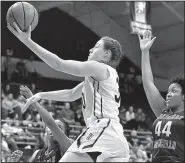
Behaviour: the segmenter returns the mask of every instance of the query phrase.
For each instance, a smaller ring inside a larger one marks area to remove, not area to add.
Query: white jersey
[[[103,81],[98,81],[90,77],[86,77],[84,83],[82,90],[82,98],[83,104],[82,108],[83,114],[85,121],[87,127],[78,137],[75,141],[68,149],[69,152],[78,152],[82,153],[89,152],[96,152],[98,151],[103,153],[97,157],[97,162],[103,162],[107,158],[116,158],[118,162],[121,160],[121,162],[128,162],[129,158],[129,147],[126,139],[123,133],[123,128],[119,121],[119,111],[118,109],[120,105],[120,99],[118,75],[115,69],[107,65],[108,70],[110,75],[108,79]]]
[[[97,119],[108,118],[113,119],[119,122],[119,112],[118,108],[120,107],[120,103],[119,82],[119,78],[116,70],[113,68],[107,65],[108,70],[110,75],[108,79],[102,81],[98,81],[91,77],[86,77],[84,83],[84,85],[82,91],[82,99],[83,103],[82,110],[86,125],[88,127],[90,123]]]

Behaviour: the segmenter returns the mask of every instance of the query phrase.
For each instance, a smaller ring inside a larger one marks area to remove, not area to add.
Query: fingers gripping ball
[[[14,3],[9,9],[6,16],[7,23],[8,23],[14,28],[13,22],[14,24],[14,21],[23,32],[28,31],[30,24],[31,26],[31,30],[33,31],[37,25],[38,23],[38,13],[34,6],[29,3],[25,2],[16,2],[18,3]]]

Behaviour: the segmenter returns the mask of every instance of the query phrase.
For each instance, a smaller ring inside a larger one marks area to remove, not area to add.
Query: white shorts
[[[123,134],[123,130],[122,126],[119,122],[105,118],[101,119],[98,119],[93,122],[87,127],[85,131],[83,131],[69,148],[68,151],[71,152],[85,153],[88,152],[102,152],[102,153],[97,159],[97,161],[103,161],[103,160],[111,157],[114,158],[123,159],[124,162],[127,162],[129,159],[129,146],[125,137]]]

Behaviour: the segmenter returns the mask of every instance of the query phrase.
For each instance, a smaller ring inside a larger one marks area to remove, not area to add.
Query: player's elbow
[[[71,89],[70,94],[70,101],[72,102],[78,99],[79,97],[80,99],[80,96],[78,92],[74,89]]]
[[[73,94],[73,90],[72,89],[68,90],[65,92],[65,95],[63,94],[61,95],[61,98],[60,95],[58,96],[60,101],[68,101],[68,102],[71,102],[74,101],[74,94]],[[65,96],[65,97],[64,97]]]
[[[64,68],[62,65],[64,64],[63,60],[58,57],[54,60],[53,61],[50,65],[50,68],[51,66],[54,70],[58,71],[62,71]]]
[[[75,95],[72,91],[70,98],[69,98],[71,102],[75,101],[76,99]]]
[[[61,71],[61,68],[59,63],[57,62],[55,62],[51,64],[50,67],[57,71]]]
[[[53,69],[57,71],[59,71],[59,63],[55,61],[53,61],[49,63],[46,63]]]

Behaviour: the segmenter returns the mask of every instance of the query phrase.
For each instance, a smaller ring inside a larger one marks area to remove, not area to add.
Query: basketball
[[[14,27],[13,23],[15,22],[21,30],[25,32],[26,31],[28,30],[30,25],[31,25],[31,30],[33,31],[37,25],[38,23],[38,13],[34,6],[29,3],[25,2],[18,2],[14,4],[8,9],[8,11],[6,16],[6,20],[14,29]]]

